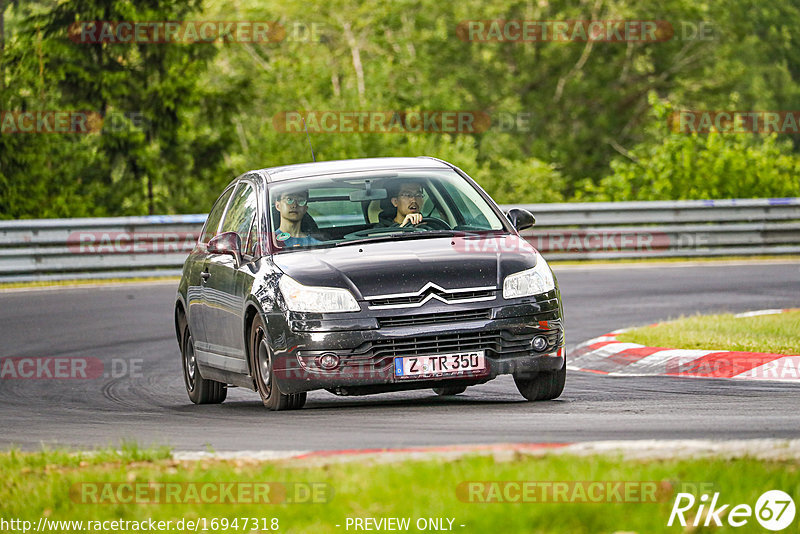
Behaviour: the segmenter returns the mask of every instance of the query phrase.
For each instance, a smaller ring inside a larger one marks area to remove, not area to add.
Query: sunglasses
[[[288,205],[291,206],[295,204],[302,207],[307,205],[308,199],[300,197],[301,198],[289,197],[285,197],[280,200],[284,202]]]

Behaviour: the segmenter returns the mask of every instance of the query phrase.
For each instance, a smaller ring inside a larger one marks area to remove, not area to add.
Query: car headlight
[[[551,270],[542,256],[537,253],[537,262],[535,267],[509,275],[505,279],[503,285],[503,298],[507,299],[530,296],[549,292],[555,288],[555,281]]]
[[[337,288],[306,286],[301,284],[287,275],[282,275],[279,281],[279,288],[290,311],[319,313],[348,312],[360,311],[360,307],[349,290]]]

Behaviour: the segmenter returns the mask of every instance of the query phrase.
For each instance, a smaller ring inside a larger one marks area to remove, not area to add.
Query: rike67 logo
[[[771,531],[778,531],[783,530],[790,526],[794,520],[796,511],[795,504],[791,496],[781,490],[770,490],[762,494],[757,500],[753,508],[748,504],[741,504],[733,505],[720,502],[720,492],[715,492],[712,497],[705,493],[698,499],[691,493],[677,493],[667,525],[679,524],[684,527],[688,525],[695,527],[723,526],[724,522],[733,527],[741,527],[746,525],[754,519],[764,528]]]

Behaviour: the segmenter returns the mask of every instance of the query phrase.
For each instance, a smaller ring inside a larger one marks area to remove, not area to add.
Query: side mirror
[[[532,227],[535,223],[535,219],[534,215],[525,209],[518,208],[514,208],[508,211],[507,216],[510,221],[518,231],[520,231]]]
[[[224,232],[217,235],[209,241],[207,248],[208,252],[214,254],[224,254],[231,255],[235,258],[237,268],[241,263],[241,240],[239,236],[236,232]]]

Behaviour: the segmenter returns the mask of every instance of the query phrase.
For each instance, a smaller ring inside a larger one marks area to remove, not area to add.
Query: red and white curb
[[[707,439],[687,439],[683,440],[629,440],[595,441],[572,443],[510,443],[438,446],[377,449],[309,450],[282,451],[274,450],[244,451],[175,451],[172,458],[176,461],[223,461],[248,463],[279,462],[306,467],[310,465],[327,465],[351,462],[376,463],[390,463],[431,460],[448,461],[470,456],[491,456],[498,461],[513,461],[522,457],[566,454],[580,456],[621,456],[626,459],[646,460],[707,457],[736,458],[746,457],[769,460],[800,460],[800,439],[711,440]]]
[[[735,351],[693,350],[650,347],[634,343],[624,343],[617,340],[617,336],[628,329],[621,329],[587,341],[574,349],[567,363],[567,368],[576,371],[583,371],[612,376],[671,376],[701,378],[720,378],[800,382],[800,355],[791,355]],[[786,309],[754,311],[736,315],[736,317],[748,317],[791,311]]]

